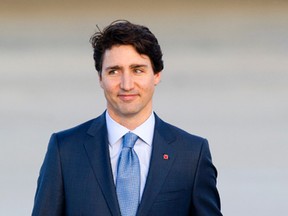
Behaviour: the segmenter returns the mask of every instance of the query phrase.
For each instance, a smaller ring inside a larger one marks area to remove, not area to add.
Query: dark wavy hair
[[[161,72],[164,68],[163,64],[162,55],[163,55],[159,44],[157,39],[151,31],[147,27],[140,25],[134,24],[126,20],[116,20],[108,26],[101,31],[97,26],[98,30],[90,39],[93,49],[93,56],[95,63],[95,67],[101,77],[103,58],[104,53],[107,49],[111,49],[115,45],[132,45],[140,55],[141,54],[147,55],[150,59],[153,67],[154,74]]]

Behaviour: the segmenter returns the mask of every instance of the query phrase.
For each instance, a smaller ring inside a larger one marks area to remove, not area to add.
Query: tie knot
[[[129,132],[125,134],[123,138],[123,147],[133,148],[138,138],[139,137],[135,134],[131,132]]]

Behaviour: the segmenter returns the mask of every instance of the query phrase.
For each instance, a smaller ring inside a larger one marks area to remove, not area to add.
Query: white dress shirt
[[[144,189],[149,169],[151,155],[152,149],[152,144],[154,132],[155,121],[155,117],[153,113],[151,113],[150,117],[143,123],[135,129],[131,131],[139,137],[135,144],[134,149],[139,159],[140,165],[140,199],[141,199]],[[108,133],[109,148],[111,165],[112,167],[113,176],[115,185],[116,185],[118,160],[122,149],[122,138],[125,134],[129,132],[130,130],[121,125],[112,119],[106,110],[106,121]]]

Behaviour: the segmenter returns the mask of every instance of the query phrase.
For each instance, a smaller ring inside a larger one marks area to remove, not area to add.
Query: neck
[[[130,130],[134,130],[135,129],[143,123],[149,118],[152,113],[152,109],[151,111],[146,113],[147,114],[135,115],[132,114],[128,115],[118,115],[108,110],[107,110],[111,118],[118,123],[123,126]]]

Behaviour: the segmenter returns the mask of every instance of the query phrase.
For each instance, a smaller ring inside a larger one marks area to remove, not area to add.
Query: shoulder
[[[166,131],[166,133],[168,133],[172,135],[176,135],[182,137],[186,139],[188,139],[196,141],[201,141],[206,140],[206,139],[198,135],[192,134],[178,127],[167,122],[166,122],[160,118],[155,114],[155,127],[161,130],[162,131]]]
[[[53,133],[52,137],[58,138],[56,139],[58,140],[65,141],[69,141],[73,140],[76,141],[79,139],[83,139],[83,137],[90,133],[88,132],[91,131],[95,130],[95,128],[100,127],[102,127],[106,125],[105,117],[104,113],[96,118],[92,119],[80,124],[68,129],[63,130],[58,132]]]
[[[187,149],[198,147],[199,148],[203,147],[203,145],[207,146],[208,142],[206,138],[188,132],[176,126],[166,122],[161,119],[156,115],[155,116],[156,121],[155,124],[155,129],[159,131],[162,135],[166,137],[166,140],[174,140],[174,142],[178,144],[178,146],[182,148]]]
[[[167,124],[171,131],[175,131],[173,132],[175,133],[179,136],[183,137],[183,138],[191,140],[203,142],[201,141],[205,140],[205,138],[195,134],[191,134],[191,133],[184,130],[176,126],[165,122]]]

